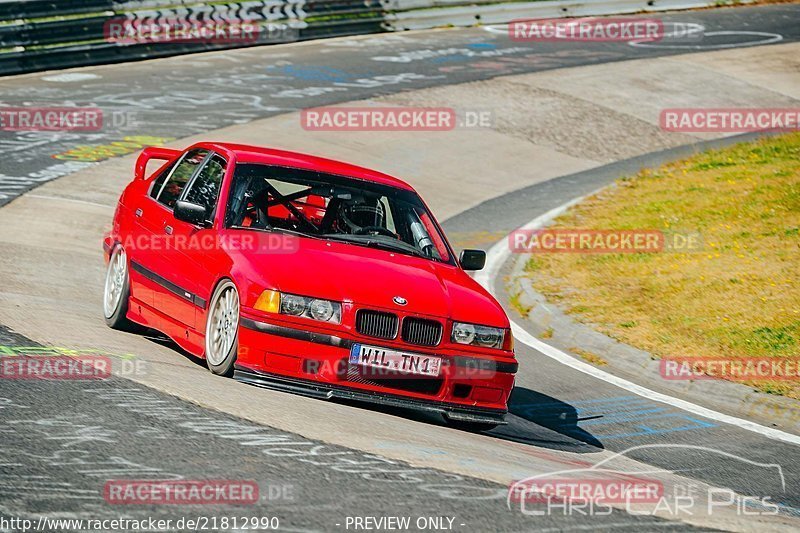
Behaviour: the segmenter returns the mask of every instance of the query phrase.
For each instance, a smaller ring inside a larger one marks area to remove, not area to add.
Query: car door
[[[154,306],[162,315],[162,331],[174,337],[184,337],[185,327],[193,327],[195,322],[194,299],[193,294],[186,288],[182,272],[185,267],[181,250],[185,245],[177,239],[174,230],[176,225],[172,211],[176,202],[181,198],[187,186],[203,166],[211,152],[206,149],[196,149],[187,152],[164,183],[156,198],[157,213],[150,220],[154,225],[155,240],[154,253],[147,255],[151,261],[149,276],[155,281]]]
[[[220,245],[217,228],[213,227],[213,222],[218,203],[220,190],[227,167],[227,161],[220,155],[212,152],[206,159],[201,167],[195,174],[180,199],[204,207],[207,214],[205,225],[197,225],[176,219],[172,213],[167,219],[174,241],[178,244],[176,252],[179,258],[180,269],[175,271],[176,281],[185,291],[183,298],[172,294],[171,310],[192,320],[185,323],[199,331],[204,328],[204,317],[213,284],[218,277],[218,269],[225,267],[224,262],[225,255]]]
[[[165,210],[155,201],[176,165],[172,164],[163,170],[153,181],[148,191],[141,195],[131,196],[130,202],[126,207],[133,215],[130,219],[130,225],[123,231],[126,237],[123,243],[130,262],[131,297],[152,308],[155,301],[155,293],[160,287],[149,273],[153,272],[157,258],[154,254],[160,253],[156,235],[161,231],[161,225]]]

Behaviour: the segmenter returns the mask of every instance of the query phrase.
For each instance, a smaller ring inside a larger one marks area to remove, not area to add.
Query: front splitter
[[[348,400],[401,408],[407,408],[439,414],[453,421],[483,424],[506,424],[504,417],[508,411],[479,408],[447,403],[423,400],[384,393],[357,390],[337,385],[310,381],[254,371],[238,366],[234,370],[234,379],[252,385],[279,391],[292,393],[324,400]]]

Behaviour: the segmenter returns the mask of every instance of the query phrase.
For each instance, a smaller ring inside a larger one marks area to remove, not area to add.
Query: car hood
[[[264,287],[291,293],[340,301],[351,301],[359,307],[374,307],[446,318],[498,327],[508,327],[508,320],[502,308],[493,297],[459,267],[407,255],[352,244],[291,236],[283,240],[288,244],[286,253],[243,253],[243,259],[250,266],[249,270],[259,278]],[[393,302],[395,297],[403,298],[408,302],[402,306]]]

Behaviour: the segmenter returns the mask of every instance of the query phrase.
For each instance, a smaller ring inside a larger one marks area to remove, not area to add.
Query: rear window
[[[223,177],[225,173],[226,163],[220,156],[214,155],[203,168],[192,183],[186,195],[186,201],[196,204],[204,206],[208,214],[212,213],[216,205]]]
[[[159,202],[171,208],[175,205],[186,185],[192,177],[194,173],[207,156],[210,151],[203,149],[198,149],[190,152],[179,162],[161,189],[157,197]]]
[[[175,166],[176,162],[173,162],[160,173],[154,181],[153,185],[151,186],[150,195],[152,198],[157,199],[165,181]]]

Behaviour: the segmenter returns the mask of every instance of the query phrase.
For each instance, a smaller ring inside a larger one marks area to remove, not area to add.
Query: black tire
[[[130,288],[130,280],[128,267],[127,254],[122,246],[118,245],[112,250],[107,269],[103,297],[103,313],[106,324],[113,329],[132,332],[139,330],[138,326],[127,318],[127,313],[129,308]],[[118,283],[122,284],[119,295],[115,297],[113,302],[109,301],[110,296],[109,292],[112,288],[111,283],[115,292]],[[120,266],[117,261],[124,265],[124,270],[119,280],[120,272],[114,269]],[[113,274],[115,280],[110,279]]]
[[[232,281],[225,279],[218,284],[210,300],[206,319],[205,338],[205,352],[206,364],[212,373],[225,377],[232,377],[238,351],[239,303],[238,291]],[[233,328],[229,348],[224,344],[218,350],[214,333],[215,329],[227,337],[231,332],[230,328]],[[235,311],[220,309],[220,305],[224,308],[228,307],[222,299],[231,294],[235,296]]]

